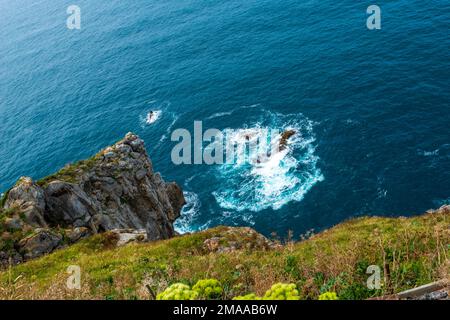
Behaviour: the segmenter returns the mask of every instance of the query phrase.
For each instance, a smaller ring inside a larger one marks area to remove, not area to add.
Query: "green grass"
[[[13,267],[0,273],[0,298],[101,299],[151,299],[150,291],[158,293],[171,284],[180,282],[193,286],[198,280],[213,278],[218,280],[223,284],[225,298],[254,293],[261,295],[275,283],[281,282],[297,284],[302,299],[316,299],[322,292],[335,291],[341,299],[363,299],[397,292],[440,279],[448,277],[449,233],[449,213],[441,212],[410,218],[360,218],[346,222],[301,242],[291,242],[278,249],[264,250],[247,249],[228,253],[210,253],[202,246],[205,240],[215,236],[226,237],[228,228],[220,227],[163,241],[141,244],[133,244],[116,249],[109,234],[97,235],[72,246],[36,260]],[[380,290],[369,290],[365,284],[368,276],[365,271],[369,265],[379,265],[381,270],[390,269],[389,275],[382,275],[387,281]],[[82,290],[68,290],[65,286],[67,277],[66,270],[69,265],[79,265],[82,271]],[[245,241],[253,241],[249,236]]]

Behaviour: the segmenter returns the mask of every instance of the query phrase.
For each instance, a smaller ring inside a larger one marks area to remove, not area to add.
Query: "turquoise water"
[[[60,0],[12,1],[0,0],[0,191],[6,191],[21,176],[44,177],[70,162],[88,157],[132,130],[144,139],[155,167],[168,180],[175,180],[184,188],[189,203],[177,226],[180,231],[196,230],[220,224],[249,225],[266,234],[275,231],[284,236],[289,228],[297,236],[312,228],[319,230],[351,217],[370,214],[395,216],[417,214],[450,201],[450,154],[449,31],[450,6],[448,1],[383,1],[376,3],[382,8],[382,30],[370,31],[366,28],[366,8],[373,3],[369,1],[277,1],[273,0],[223,1],[164,0],[78,1],[74,3]],[[194,120],[203,120],[203,127],[242,131],[258,128],[294,128],[300,133],[280,160],[262,169],[248,164],[239,166],[173,165],[169,154],[176,143],[170,141],[170,134],[177,128],[193,129]],[[81,7],[82,30],[67,30],[66,9],[72,3]],[[161,117],[150,126],[145,120],[149,110],[161,110]]]

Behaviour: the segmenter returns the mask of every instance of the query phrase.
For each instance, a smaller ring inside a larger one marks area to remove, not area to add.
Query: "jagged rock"
[[[175,183],[173,182],[171,183],[166,184],[166,191],[168,195],[170,203],[172,204],[173,210],[172,212],[169,212],[171,221],[175,221],[179,216],[178,212],[179,213],[184,205],[186,204],[186,202],[184,198],[182,189]]]
[[[142,180],[147,174],[147,170],[143,169],[142,169],[138,171],[137,170],[135,177],[136,175],[136,179],[138,180]]]
[[[447,214],[450,213],[450,205],[444,205],[437,209],[430,209],[425,212],[428,214],[432,214],[443,213]]]
[[[384,296],[372,298],[374,300],[449,300],[450,287],[448,278],[434,282],[430,283],[404,291],[391,295]],[[437,210],[434,210],[434,212],[444,209],[444,213],[449,213],[445,209],[450,207],[448,206],[444,206]]]
[[[24,216],[24,224],[38,230],[33,236],[23,239],[18,243],[19,251],[25,260],[37,257],[50,252],[61,245],[60,235],[52,233],[49,229],[56,228],[65,229],[69,242],[75,242],[91,234],[117,229],[145,230],[147,240],[167,239],[175,235],[173,223],[180,215],[181,209],[185,202],[181,188],[175,183],[166,183],[159,174],[153,172],[153,168],[145,148],[144,141],[132,133],[128,133],[122,140],[102,151],[90,159],[66,167],[59,172],[38,182],[33,182],[31,178],[21,178],[7,194],[4,209],[15,208]],[[20,225],[16,220],[8,221],[9,225],[15,228]],[[142,231],[135,237],[140,239]]]
[[[116,245],[119,246],[123,246],[129,243],[134,242],[143,242],[147,241],[147,233],[145,229],[138,230],[128,229],[117,229],[110,231],[113,233],[117,235],[117,240],[118,238]]]
[[[3,268],[8,266],[9,262],[9,257],[10,257],[6,252],[0,251],[0,268]]]
[[[74,243],[91,235],[92,235],[91,231],[88,228],[84,227],[76,227],[78,228],[70,229],[67,231],[66,232],[66,236],[70,242],[70,243]]]
[[[18,243],[19,251],[25,260],[36,258],[51,252],[62,244],[63,237],[59,234],[54,233],[50,230],[44,229],[36,229],[36,233],[30,236],[23,239]]]
[[[23,224],[21,220],[19,218],[15,217],[11,218],[6,218],[4,222],[4,226],[5,226],[7,230],[11,230],[15,231],[20,230],[23,228]]]
[[[448,291],[444,290],[440,290],[438,291],[432,292],[421,296],[416,299],[418,300],[447,300],[449,296],[449,295]]]
[[[204,241],[203,246],[204,250],[208,252],[218,252],[220,253],[246,249],[251,250],[263,250],[274,249],[279,246],[251,228],[245,227],[235,228],[237,227],[229,227],[224,231]]]
[[[48,184],[45,190],[46,200],[46,209],[44,215],[46,220],[51,225],[57,225],[65,227],[70,226],[76,227],[87,226],[89,223],[92,215],[95,214],[95,210],[93,202],[89,197],[79,186],[59,181],[54,181]]]
[[[280,151],[284,150],[287,146],[288,141],[292,136],[296,134],[296,131],[294,130],[287,130],[282,133],[281,138],[279,144],[279,149]]]
[[[0,268],[5,268],[11,265],[15,265],[22,262],[23,260],[22,256],[16,251],[14,250],[12,250],[8,252],[8,253],[0,251]]]
[[[204,241],[204,247],[207,251],[211,252],[215,252],[219,250],[221,237],[213,237]]]
[[[44,218],[45,204],[45,195],[43,190],[37,184],[33,183],[32,179],[27,177],[21,177],[13,188],[8,192],[4,207],[6,209],[17,208],[24,214],[27,223],[35,227],[46,227],[46,223]]]

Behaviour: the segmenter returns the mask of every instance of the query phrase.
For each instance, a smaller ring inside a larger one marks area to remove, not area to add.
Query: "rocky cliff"
[[[138,234],[149,240],[166,239],[175,235],[173,223],[180,214],[181,209],[185,202],[182,191],[177,184],[164,182],[159,173],[154,172],[143,142],[138,136],[128,132],[124,139],[105,149],[90,159],[66,167],[55,174],[35,182],[30,178],[24,176],[6,194],[2,200],[0,211],[0,265],[6,265],[10,263],[17,263],[49,253],[56,249],[75,242],[89,235],[114,229],[119,234],[127,234],[124,239],[133,238],[132,234]]]

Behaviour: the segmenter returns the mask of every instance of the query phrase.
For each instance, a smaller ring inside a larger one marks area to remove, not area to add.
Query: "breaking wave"
[[[175,229],[178,233],[182,234],[192,232],[200,228],[195,227],[194,222],[196,217],[199,213],[199,211],[201,204],[200,200],[197,194],[189,191],[186,191],[183,193],[186,201],[186,203],[182,210],[181,215],[174,224]]]
[[[276,152],[272,152],[264,161],[257,160],[264,155],[258,154],[251,156],[239,153],[238,157],[246,156],[248,161],[242,161],[238,159],[235,163],[222,165],[217,168],[216,173],[221,182],[219,189],[212,193],[220,207],[231,210],[256,212],[270,208],[277,210],[292,201],[301,201],[307,193],[317,182],[322,181],[324,177],[317,165],[319,157],[315,155],[315,137],[313,131],[314,123],[300,114],[290,115],[284,115],[263,110],[257,117],[261,120],[252,122],[242,128],[224,130],[226,137],[239,144],[244,144],[255,139],[261,139],[261,132],[279,132],[270,137],[270,144],[280,145],[283,133],[288,131],[296,133],[284,141],[285,146]]]

